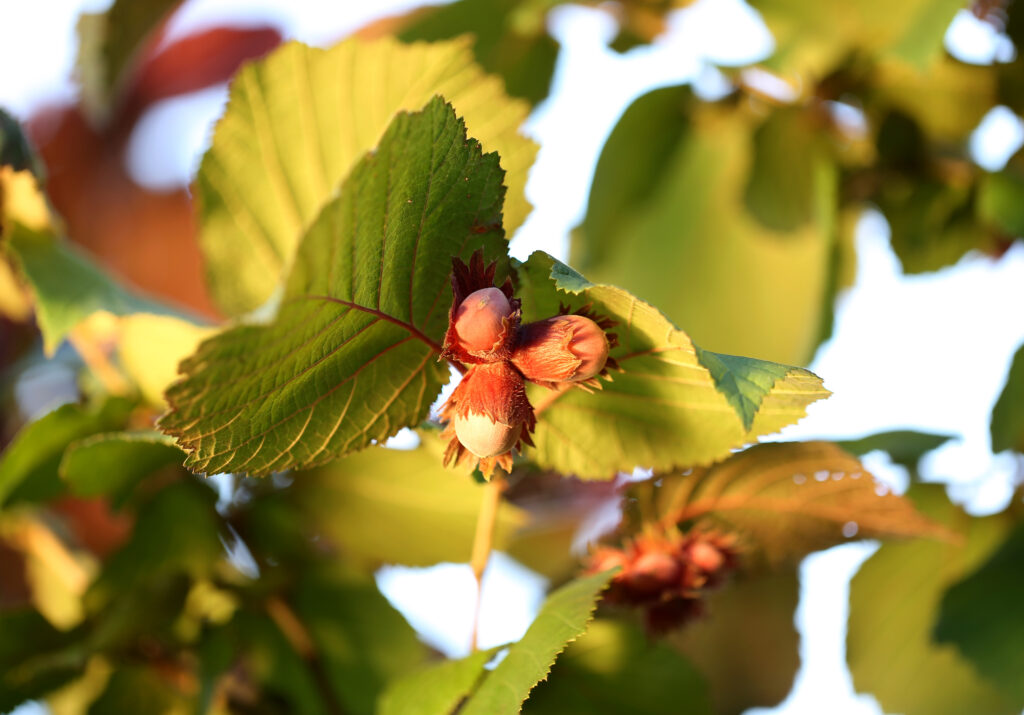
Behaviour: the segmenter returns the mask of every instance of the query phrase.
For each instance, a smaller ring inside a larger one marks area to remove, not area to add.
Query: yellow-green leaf
[[[233,82],[226,112],[215,128],[212,145],[202,161],[196,181],[201,223],[200,243],[206,259],[212,294],[226,313],[237,314],[252,310],[267,301],[291,265],[298,242],[361,156],[377,144],[396,112],[420,108],[437,93],[451,101],[485,151],[498,151],[507,177],[508,195],[504,210],[504,226],[510,235],[530,212],[524,194],[527,173],[538,147],[517,131],[528,113],[527,103],[507,97],[499,78],[487,75],[475,64],[467,37],[447,42],[404,44],[390,38],[370,42],[351,38],[325,51],[293,42],[243,69]]]

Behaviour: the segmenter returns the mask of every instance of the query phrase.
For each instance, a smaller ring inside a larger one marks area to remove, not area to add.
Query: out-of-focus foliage
[[[769,707],[780,703],[789,691],[800,664],[799,639],[794,623],[794,615],[799,598],[799,581],[795,568],[785,567],[772,572],[756,571],[744,575],[708,599],[708,617],[694,623],[671,637],[671,641],[698,669],[708,680],[716,714],[738,715],[751,707]]]
[[[933,271],[975,250],[997,259],[1024,231],[1022,154],[989,172],[968,153],[968,138],[994,105],[1024,111],[1023,58],[972,67],[947,54],[941,42],[958,2],[753,2],[776,38],[776,52],[756,67],[727,69],[723,94],[712,101],[684,85],[638,96],[616,124],[599,158],[587,210],[571,241],[572,262],[590,278],[540,252],[524,263],[509,260],[506,240],[530,213],[524,186],[538,147],[520,133],[529,108],[547,96],[559,49],[547,27],[558,0],[462,0],[383,20],[325,51],[293,43],[235,73],[280,42],[278,29],[216,27],[169,41],[164,28],[176,1],[117,2],[105,13],[82,19],[78,103],[42,110],[22,128],[0,111],[0,699],[0,711],[44,699],[56,715],[117,712],[290,713],[740,712],[781,702],[799,667],[797,559],[854,537],[886,540],[852,583],[847,657],[856,689],[907,715],[1020,712],[1020,509],[975,518],[952,505],[940,486],[914,484],[907,497],[886,492],[857,458],[879,448],[910,470],[948,437],[901,431],[840,443],[750,444],[802,418],[829,390],[804,366],[832,326],[833,302],[854,280],[854,228],[867,207],[882,211],[905,272]],[[480,247],[510,279],[527,321],[585,308],[615,323],[610,378],[595,393],[529,387],[538,428],[511,473],[488,486],[443,466],[431,405],[450,372],[437,358],[447,322],[451,261]],[[549,576],[553,590],[521,640],[452,661],[430,650],[379,590],[371,574],[379,565],[473,561],[495,497],[493,546]],[[122,159],[136,125],[154,103],[232,78],[231,98],[192,189],[147,190],[129,176]],[[664,638],[641,632],[630,609],[598,604],[609,579],[629,573],[634,594],[665,581],[694,585],[689,624]],[[614,16],[618,51],[657,39],[685,0],[581,3]],[[582,539],[601,530],[609,553],[659,538],[705,549],[678,562],[634,551],[628,569],[579,576]],[[992,417],[993,448],[1023,452],[1019,352]],[[1022,9],[994,0],[971,8],[1024,47]],[[216,319],[219,310],[236,317],[230,325],[202,325],[166,300]],[[404,452],[379,444],[407,426],[419,445]],[[160,411],[187,451],[155,430]]]
[[[1024,525],[1018,525],[998,549],[980,568],[949,589],[943,597],[939,619],[935,631],[936,640],[941,643],[953,643],[981,674],[999,686],[1015,709],[1024,707],[1024,682],[1021,678],[1024,662],[1020,647],[1024,632],[1024,618],[1019,607],[1024,597]]]
[[[572,240],[571,261],[595,281],[623,286],[665,311],[672,321],[686,328],[696,342],[718,352],[760,356],[791,365],[804,364],[818,341],[832,283],[833,252],[837,250],[836,173],[833,163],[813,146],[814,133],[798,125],[816,121],[794,109],[780,110],[766,119],[734,99],[712,104],[696,100],[688,86],[656,90],[638,99],[623,116],[606,143],[597,166],[587,214]],[[769,140],[790,132],[801,138],[801,148],[773,146]],[[769,224],[761,223],[751,209],[774,212]],[[794,152],[798,159],[779,161],[776,154]],[[658,267],[650,267],[649,255],[659,255]],[[785,290],[780,290],[780,275],[786,275]],[[658,139],[647,143],[643,137],[653,133]],[[779,190],[790,192],[785,199],[778,196]]]
[[[796,558],[841,543],[855,536],[860,538],[925,536],[940,539],[951,535],[918,513],[909,502],[887,491],[854,457],[829,442],[761,444],[733,456],[706,470],[697,470],[686,476],[668,476],[659,496],[659,505],[666,516],[675,522],[698,520],[698,524],[743,537],[748,555],[758,552],[774,563]]]
[[[1009,449],[1024,454],[1024,346],[1021,346],[1014,356],[1005,386],[992,411],[991,425],[992,450],[997,452]]]
[[[941,715],[967,712],[1018,713],[1021,707],[975,671],[974,666],[950,645],[933,641],[933,629],[939,615],[944,592],[983,563],[997,549],[1009,530],[1010,522],[1004,515],[974,519],[950,503],[940,485],[917,485],[910,492],[920,510],[962,535],[960,542],[925,540],[886,544],[863,565],[852,581],[850,596],[850,616],[847,638],[847,656],[855,690],[873,694],[885,710],[913,715]]]

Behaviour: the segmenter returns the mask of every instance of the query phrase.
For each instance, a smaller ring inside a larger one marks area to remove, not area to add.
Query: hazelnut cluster
[[[586,565],[586,573],[599,573],[615,567],[621,567],[605,593],[605,600],[609,603],[643,608],[648,631],[663,633],[700,617],[704,614],[702,596],[707,590],[718,586],[737,565],[738,555],[734,537],[713,532],[693,531],[687,534],[657,535],[644,534],[628,542],[621,548],[602,546],[591,552]]]
[[[533,408],[526,395],[526,380],[555,390],[564,384],[599,389],[598,376],[607,377],[607,367],[615,367],[608,350],[615,344],[615,335],[605,332],[612,322],[589,314],[586,308],[570,313],[564,307],[561,315],[521,326],[521,301],[514,297],[511,278],[498,288],[494,284],[496,263],[485,266],[481,251],[475,252],[468,265],[456,257],[453,261],[452,284],[453,300],[441,357],[461,364],[467,368],[462,380],[441,410],[441,418],[448,423],[442,436],[449,440],[444,464],[459,463],[479,468],[488,477],[497,465],[510,472],[513,449],[521,450],[523,444],[532,445],[530,435],[536,424]]]

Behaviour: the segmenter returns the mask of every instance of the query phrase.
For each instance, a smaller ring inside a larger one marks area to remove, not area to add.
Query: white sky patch
[[[77,93],[71,75],[78,47],[76,24],[80,12],[99,12],[110,6],[111,0],[48,0],[44,3],[22,2],[7,0],[0,3],[0,67],[6,68],[0,74],[0,106],[21,118],[25,118],[42,105],[70,101]]]
[[[203,154],[211,143],[213,126],[223,111],[228,96],[227,85],[219,85],[197,92],[164,100],[154,105],[145,113],[136,126],[129,141],[125,159],[127,169],[136,182],[154,191],[165,191],[187,186],[194,178]]]
[[[1008,107],[1000,105],[991,109],[985,116],[971,135],[969,141],[969,150],[976,163],[983,168],[993,172],[1001,170],[1007,162],[1024,144],[1024,122]]]
[[[959,10],[947,31],[944,39],[946,48],[954,57],[966,63],[981,65],[991,64],[995,62],[1010,62],[1014,56],[1014,46],[1006,35],[1000,32],[990,23],[980,19],[968,10]]]
[[[376,579],[379,588],[417,631],[425,642],[443,652],[450,658],[460,658],[469,654],[476,595],[476,584],[468,564],[445,563],[426,568],[415,568],[400,566],[385,566],[377,572]],[[479,634],[479,646],[484,649],[516,641],[522,637],[540,609],[548,584],[547,580],[501,552],[493,552],[484,575]]]
[[[747,711],[745,715],[807,715],[825,713],[832,715],[880,715],[883,711],[872,696],[855,693],[850,675],[845,662],[846,625],[849,611],[849,583],[859,566],[877,550],[878,542],[863,542],[842,545],[807,557],[800,566],[800,574],[802,586],[800,603],[794,619],[801,634],[800,654],[801,662],[792,691],[780,705],[772,709],[756,708]]]

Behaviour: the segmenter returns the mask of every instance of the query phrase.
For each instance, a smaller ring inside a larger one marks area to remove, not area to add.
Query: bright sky
[[[884,220],[869,215],[860,227],[857,286],[839,300],[835,339],[822,347],[811,366],[835,395],[813,406],[807,419],[784,433],[783,437],[856,437],[889,429],[912,428],[959,436],[927,461],[925,476],[960,483],[953,495],[978,513],[1001,508],[1009,497],[1012,461],[989,452],[988,415],[1003,385],[1012,353],[1024,340],[1024,312],[1009,307],[1024,305],[1024,252],[1019,243],[999,261],[970,255],[954,267],[922,276],[903,277],[887,242]],[[633,99],[654,87],[691,80],[710,93],[721,80],[708,63],[741,64],[770,53],[772,40],[756,15],[739,0],[701,0],[675,16],[669,34],[650,47],[619,55],[606,49],[614,28],[602,12],[572,7],[555,10],[550,29],[563,44],[553,96],[534,111],[526,131],[543,145],[526,191],[536,209],[512,242],[513,253],[522,259],[537,248],[565,258],[568,233],[582,218],[598,151],[619,116]],[[875,546],[852,544],[807,558],[803,566],[804,585],[797,621],[803,635],[803,664],[793,692],[781,707],[757,713],[865,714],[881,712],[871,696],[855,696],[843,661],[848,580]],[[108,4],[97,0],[49,0],[45,3],[0,0],[0,67],[19,67],[0,74],[0,103],[22,117],[41,103],[73,95],[68,78],[74,54],[74,22],[78,9],[97,10]],[[130,167],[143,182],[156,187],[182,184],[190,178],[227,94],[220,88],[160,104],[140,125],[129,156]],[[385,568],[377,578],[383,590],[428,642],[455,656],[467,650],[474,587],[467,565],[445,565],[430,569]],[[369,3],[326,3],[315,0],[193,0],[174,24],[176,33],[224,20],[275,20],[292,37],[325,44],[375,17],[418,4],[412,0]],[[484,646],[518,639],[538,608],[546,583],[510,560],[499,556],[486,576],[481,639]],[[970,146],[981,166],[995,170],[1024,140],[1021,121],[1003,107],[989,114]],[[947,44],[966,60],[985,63],[1007,55],[1006,42],[964,12],[947,34]],[[899,484],[901,475],[876,454],[869,465],[878,475]]]

